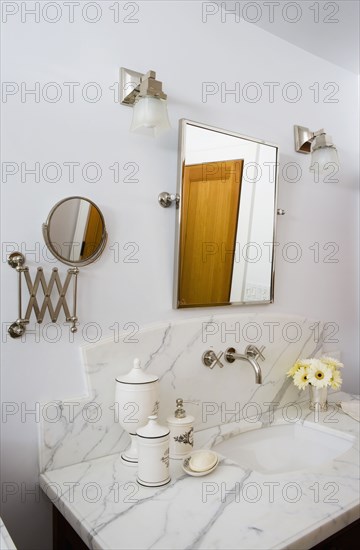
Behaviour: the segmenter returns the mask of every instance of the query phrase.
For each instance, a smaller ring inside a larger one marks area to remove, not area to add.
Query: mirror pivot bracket
[[[180,198],[179,194],[171,194],[167,192],[163,192],[159,194],[158,199],[159,204],[164,208],[168,208],[169,207],[174,203],[175,203],[177,210],[179,207]]]

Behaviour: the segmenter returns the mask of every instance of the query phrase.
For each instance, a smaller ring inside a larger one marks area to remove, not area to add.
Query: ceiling
[[[234,5],[243,18],[286,41],[354,73],[359,74],[359,0],[339,0],[332,2],[325,0],[315,2],[304,0],[296,2],[287,2],[280,0],[276,2],[255,2],[235,1],[218,2],[224,10],[234,11]],[[270,8],[268,4],[274,4],[272,21],[270,14]],[[228,17],[234,20],[234,16],[229,14]]]

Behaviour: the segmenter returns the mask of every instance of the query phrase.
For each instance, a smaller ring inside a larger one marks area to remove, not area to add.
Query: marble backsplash
[[[129,437],[116,421],[116,410],[114,406],[115,376],[130,371],[135,357],[139,357],[144,369],[160,377],[160,421],[164,423],[167,416],[174,411],[176,398],[181,397],[186,401],[186,411],[195,417],[195,431],[246,418],[255,420],[270,407],[275,408],[297,400],[300,393],[286,376],[286,372],[297,358],[318,355],[323,343],[323,323],[296,316],[251,314],[230,314],[220,316],[204,317],[158,325],[149,325],[131,334],[127,332],[117,338],[108,338],[82,349],[84,365],[88,383],[88,395],[80,399],[71,399],[43,404],[40,432],[40,471],[50,470],[111,454],[118,453],[128,445]],[[254,370],[247,361],[235,361],[232,365],[223,360],[224,368],[206,369],[201,360],[203,352],[211,348],[217,353],[233,346],[241,354],[249,343],[264,348],[265,361],[260,361],[263,377],[263,385],[256,385]]]

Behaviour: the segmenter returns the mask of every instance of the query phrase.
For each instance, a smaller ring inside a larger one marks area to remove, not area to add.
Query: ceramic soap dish
[[[219,457],[214,451],[206,450],[197,450],[199,451],[194,451],[187,457],[183,460],[182,467],[185,472],[189,475],[196,477],[204,476],[214,471],[218,465],[219,461]]]

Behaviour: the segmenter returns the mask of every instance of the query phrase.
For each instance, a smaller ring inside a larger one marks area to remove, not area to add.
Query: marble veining
[[[130,370],[134,357],[139,357],[145,369],[159,376],[161,397],[159,418],[162,423],[174,409],[176,397],[192,402],[186,404],[187,411],[195,417],[195,429],[199,430],[239,420],[243,416],[258,415],[272,407],[296,400],[300,393],[291,382],[285,378],[285,373],[297,358],[313,356],[321,350],[323,323],[301,317],[282,315],[273,316],[253,313],[203,317],[144,327],[135,334],[124,333],[115,341],[109,338],[83,348],[83,359],[88,382],[88,396],[78,399],[69,399],[43,404],[40,440],[40,467],[42,472],[120,452],[128,445],[128,437],[116,420],[116,410],[114,406],[115,377]],[[265,346],[265,361],[261,362],[263,385],[255,386],[253,371],[250,365],[239,361],[211,370],[202,366],[201,357],[205,350],[223,351],[231,345],[242,352],[249,343]]]
[[[212,549],[234,548],[239,549],[306,549],[318,543],[359,517],[358,477],[359,473],[359,423],[344,413],[334,404],[340,400],[348,400],[356,398],[337,391],[332,397],[329,412],[318,414],[308,409],[308,401],[298,402],[299,416],[291,422],[315,422],[328,429],[335,429],[354,436],[355,441],[352,447],[342,455],[324,464],[293,472],[268,475],[244,468],[223,456],[216,470],[207,476],[194,478],[186,475],[181,468],[181,461],[171,460],[170,469],[172,480],[170,484],[161,488],[144,488],[136,483],[136,468],[124,466],[115,454],[74,465],[48,471],[41,475],[41,487],[91,549],[101,550],[185,548]],[[244,418],[236,426],[232,424],[204,429],[196,433],[196,449],[211,446],[217,438],[246,427]],[[277,408],[274,415],[252,425],[252,429],[271,423],[283,422],[287,415],[286,409]]]

